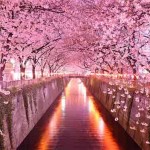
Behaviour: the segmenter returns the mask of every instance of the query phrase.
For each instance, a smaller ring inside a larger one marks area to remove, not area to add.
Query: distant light
[[[66,99],[64,95],[63,95],[61,99],[61,104],[62,108],[61,106],[63,113],[65,111],[66,103]]]
[[[11,72],[13,76],[14,81],[15,80],[19,80],[20,78],[20,73],[18,72],[11,71],[13,72]]]
[[[10,61],[10,62],[13,66],[14,68],[15,63],[15,59],[11,58]]]

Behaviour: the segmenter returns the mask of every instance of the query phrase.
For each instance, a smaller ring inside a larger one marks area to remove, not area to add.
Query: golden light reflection
[[[70,93],[71,84],[72,80],[70,80],[70,81],[65,89],[65,93],[66,97],[68,97]]]
[[[78,79],[72,79],[68,85],[65,89],[65,91],[62,95],[58,104],[55,108],[55,109],[52,115],[49,120],[49,123],[45,126],[40,138],[40,140],[36,149],[39,150],[46,150],[50,148],[50,146],[56,146],[59,135],[60,129],[62,125],[66,120],[67,113],[65,117],[65,113],[68,112],[70,113],[69,116],[77,116],[76,113],[79,113],[79,115],[83,115],[83,113],[81,112],[84,112],[84,116],[85,115],[89,117],[88,127],[89,126],[91,132],[88,132],[97,136],[99,140],[99,145],[103,145],[103,149],[110,150],[119,150],[119,147],[107,125],[103,119],[100,112],[96,106],[94,98],[92,96],[88,96],[84,84]],[[79,111],[82,109],[83,111]]]
[[[61,123],[61,119],[62,109],[60,108],[63,108],[62,103],[63,102],[59,103],[55,109],[53,114],[48,123],[44,128],[44,129],[40,137],[40,141],[39,141],[37,146],[37,150],[47,150],[49,146],[53,144],[54,136],[58,134],[59,130],[59,127]],[[61,97],[61,101],[63,98],[64,97]]]
[[[89,99],[89,116],[90,120],[91,128],[93,132],[97,132],[97,136],[98,135],[100,140],[100,144],[102,143],[105,149],[108,150],[119,150],[118,144],[117,143],[114,139],[110,130],[106,124],[105,123],[99,111],[94,102],[94,100],[92,96],[90,96]]]
[[[61,100],[61,108],[63,112],[65,111],[66,103],[66,98],[64,94],[63,93]]]
[[[99,121],[99,127],[100,135],[102,135],[103,137],[104,133],[104,128],[105,124],[102,118],[100,116]]]
[[[81,82],[80,78],[78,81],[78,86],[79,92],[82,97],[82,98],[84,101],[85,102],[86,102],[87,96],[86,92],[87,94],[86,88],[83,83],[84,82]]]

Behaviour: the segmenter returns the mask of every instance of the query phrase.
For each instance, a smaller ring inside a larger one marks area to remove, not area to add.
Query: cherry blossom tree
[[[38,1],[23,1],[19,0],[11,1],[1,1],[1,19],[4,20],[1,24],[1,31],[3,35],[1,39],[3,40],[2,44],[3,50],[2,57],[0,57],[5,59],[1,63],[7,63],[6,51],[4,56],[4,49],[11,54],[11,50],[20,64],[21,75],[23,75],[24,77],[26,65],[28,61],[32,62],[33,70],[35,70],[35,65],[39,64],[40,56],[42,56],[54,46],[52,41],[59,38],[61,39],[62,43],[59,43],[59,49],[70,52],[76,51],[77,52],[82,53],[83,59],[80,58],[81,65],[92,70],[98,69],[103,72],[116,73],[127,73],[131,72],[136,75],[141,67],[142,68],[148,71],[150,70],[149,65],[150,60],[148,55],[144,53],[145,49],[148,49],[149,45],[149,6],[147,2],[136,0],[132,1],[128,0],[112,0],[108,1],[104,0],[103,1],[95,0],[83,1],[85,0],[77,1],[72,0],[70,1],[57,1],[53,0],[48,2],[46,0]],[[51,55],[46,59],[50,59]],[[126,68],[131,68],[127,70]],[[35,75],[33,75],[34,79]]]
[[[112,2],[105,3],[101,11],[101,20],[96,22],[96,31],[99,36],[99,41],[94,42],[92,47],[87,51],[87,60],[84,60],[84,64],[86,67],[94,65],[95,66],[101,70],[106,71],[111,73],[115,72],[122,73],[124,72],[126,67],[130,68],[136,76],[138,68],[140,66],[144,67],[144,63],[147,71],[149,70],[149,57],[143,54],[142,50],[149,46],[149,32],[148,34],[149,28],[148,24],[149,22],[149,16],[143,8],[139,3],[139,1],[132,2],[126,1],[118,3],[110,1]]]
[[[34,60],[30,58],[35,56],[38,52],[42,50],[50,43],[50,41],[46,40],[51,38],[56,40],[55,35],[54,35],[56,31],[54,31],[55,29],[49,24],[53,23],[52,16],[48,13],[53,13],[59,14],[60,13],[64,13],[64,10],[62,10],[60,2],[59,4],[54,4],[53,2],[49,3],[45,3],[45,1],[32,3],[34,2],[24,1],[24,2],[17,0],[19,1],[8,2],[10,1],[2,1],[1,4],[1,9],[2,13],[1,17],[4,21],[1,25],[1,32],[5,32],[5,39],[4,37],[2,38],[3,42],[3,50],[4,48],[6,52],[11,51],[20,64],[21,79],[25,78],[25,71],[26,65],[29,60]],[[6,55],[8,55],[9,54],[4,53],[4,49],[2,53],[1,51],[1,74],[5,67],[5,63],[7,62]]]

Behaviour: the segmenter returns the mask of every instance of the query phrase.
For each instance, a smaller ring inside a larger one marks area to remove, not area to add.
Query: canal
[[[126,133],[121,127],[110,115],[94,98],[86,88],[80,79],[71,79],[71,80],[60,97],[56,101],[49,109],[43,117],[34,128],[23,142],[18,148],[18,150],[141,150],[130,137]]]

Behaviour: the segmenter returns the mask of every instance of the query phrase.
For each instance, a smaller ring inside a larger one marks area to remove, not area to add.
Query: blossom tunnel
[[[71,78],[75,78],[70,83],[77,90],[79,77],[94,97],[92,101],[88,99],[83,107],[87,109],[87,103],[93,103],[98,99],[98,103],[107,109],[111,115],[135,141],[140,147],[147,150],[150,144],[150,133],[149,129],[150,123],[150,67],[150,4],[149,0],[39,0],[0,0],[0,121],[0,149],[11,149],[16,148],[23,140],[18,138],[14,143],[13,134],[17,130],[12,128],[13,124],[17,127],[16,119],[10,118],[15,114],[17,109],[24,108],[24,116],[27,120],[23,124],[19,126],[22,130],[28,126],[30,131],[33,124],[35,125],[41,116],[39,115],[30,126],[25,123],[32,121],[30,113],[37,109],[36,100],[38,99],[37,94],[43,101],[48,100],[44,87],[48,88],[50,93],[53,91],[55,93],[51,102],[62,92]],[[86,115],[93,116],[93,128],[98,129],[98,117],[100,120],[100,127],[103,128],[103,122],[100,118],[101,114],[95,107],[95,104],[91,104],[93,110]],[[61,109],[61,101],[56,107],[56,119],[58,116],[62,117],[63,111],[57,113],[57,107]],[[82,94],[77,92],[82,97],[79,103],[83,104],[84,98]],[[45,108],[43,112],[52,104],[45,102],[49,104],[47,107],[43,104]],[[116,142],[109,140],[112,145]],[[137,138],[137,134],[144,139]],[[107,147],[107,141],[105,141],[106,145],[103,147]],[[109,133],[109,129],[104,131]],[[65,100],[62,100],[63,106]],[[57,124],[57,120],[53,122]],[[23,136],[27,135],[27,131]],[[98,145],[97,149],[101,148]],[[117,148],[122,150],[122,147]],[[38,95],[42,92],[44,94]],[[82,92],[83,88],[80,87]]]

